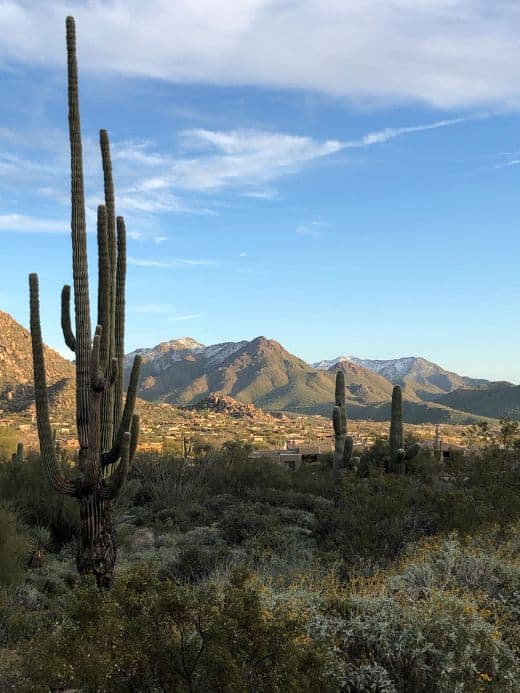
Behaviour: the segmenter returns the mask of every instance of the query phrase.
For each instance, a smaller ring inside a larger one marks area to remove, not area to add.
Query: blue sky
[[[96,205],[101,201],[102,180],[97,141],[99,128],[107,128],[111,137],[118,212],[125,215],[129,235],[127,350],[186,335],[205,343],[269,336],[309,362],[344,354],[379,359],[419,354],[463,374],[520,382],[519,176],[520,10],[517,2],[469,0],[259,0],[80,2],[0,0],[0,250],[0,308],[28,325],[28,272],[39,272],[45,341],[65,354],[59,327],[59,292],[71,279],[64,19],[68,13],[76,16],[89,228],[94,233]],[[91,270],[95,274],[95,236],[90,234]]]

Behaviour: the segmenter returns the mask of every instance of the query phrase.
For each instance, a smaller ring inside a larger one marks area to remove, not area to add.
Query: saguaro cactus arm
[[[346,436],[344,446],[342,464],[343,467],[346,468],[350,465],[352,461],[353,447],[353,440],[352,436]]]
[[[67,346],[74,352],[76,347],[76,340],[72,329],[70,309],[70,298],[71,288],[69,285],[65,285],[62,290],[61,297],[61,323],[64,339]]]
[[[137,437],[139,429],[138,418],[132,427],[141,364],[141,357],[137,354],[134,358],[132,369],[130,376],[125,404],[114,443],[110,451],[103,454],[102,459],[102,466],[105,467],[116,462],[120,458],[124,433],[130,431],[132,434],[132,439],[135,434],[136,440],[129,447],[135,451],[137,443]],[[133,455],[129,457],[132,459]]]
[[[138,414],[133,414],[130,432],[131,438],[130,442],[129,459],[129,463],[131,463],[135,455],[139,438],[140,424],[140,420]]]
[[[76,485],[65,477],[59,466],[56,458],[54,438],[49,418],[45,367],[40,318],[38,276],[32,273],[29,277],[30,293],[30,326],[32,345],[36,410],[38,434],[43,464],[50,484],[55,490],[64,495],[76,496]]]
[[[114,427],[121,419],[123,414],[124,382],[123,373],[124,351],[125,309],[126,263],[126,229],[123,217],[118,216],[116,221],[117,229],[117,261],[115,291],[115,317],[114,332],[115,354],[121,367],[114,389],[114,396],[113,413]]]
[[[108,499],[115,499],[119,494],[126,480],[129,468],[129,462],[131,435],[131,432],[124,432],[122,439],[120,460],[115,470],[106,482],[106,483],[102,490],[102,497]]]
[[[405,458],[407,461],[411,460],[416,457],[416,456],[420,451],[422,447],[421,443],[417,442],[416,443],[407,448],[406,449],[406,453]]]

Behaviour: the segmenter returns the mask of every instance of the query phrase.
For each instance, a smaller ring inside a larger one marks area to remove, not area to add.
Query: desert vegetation
[[[363,474],[350,468],[342,472],[340,482],[332,465],[308,465],[291,472],[269,461],[250,460],[246,446],[236,445],[192,459],[138,453],[113,510],[119,557],[113,588],[99,590],[94,576],[81,577],[76,570],[74,545],[82,526],[78,505],[71,497],[56,494],[43,477],[40,457],[34,454],[21,464],[6,458],[0,467],[1,539],[1,690],[167,691],[244,690],[416,691],[515,690],[520,682],[518,659],[520,566],[517,547],[520,495],[518,452],[488,448],[476,456],[454,458],[445,464],[419,452],[405,474],[387,473],[378,448],[365,462]]]

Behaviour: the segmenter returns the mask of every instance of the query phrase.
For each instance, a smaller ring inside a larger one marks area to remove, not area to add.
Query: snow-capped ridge
[[[217,364],[224,361],[245,346],[248,342],[246,340],[238,342],[227,342],[209,346],[204,349],[203,356],[213,365]]]

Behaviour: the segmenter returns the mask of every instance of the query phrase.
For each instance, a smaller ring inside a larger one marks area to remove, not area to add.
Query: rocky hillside
[[[484,389],[458,389],[439,398],[439,403],[445,406],[465,411],[470,411],[478,415],[493,418],[498,418],[505,416],[515,420],[520,420],[520,386],[499,383]]]
[[[246,404],[238,401],[226,395],[219,395],[212,392],[209,396],[192,405],[188,405],[185,409],[194,409],[200,411],[210,411],[235,418],[261,422],[271,421],[275,418],[280,420],[280,416],[274,416],[251,404]]]
[[[29,331],[24,328],[7,313],[0,311],[0,410],[7,411],[19,411],[27,407],[32,403],[34,390],[33,383],[31,340]],[[45,357],[48,385],[52,402],[64,408],[74,405],[74,389],[73,384],[74,368],[72,363],[50,348],[45,347]]]

